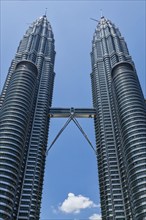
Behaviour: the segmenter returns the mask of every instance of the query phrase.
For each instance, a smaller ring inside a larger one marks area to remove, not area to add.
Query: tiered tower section
[[[131,220],[129,219],[138,220],[143,219],[146,215],[144,203],[146,199],[145,187],[146,175],[144,175],[144,170],[146,166],[146,154],[143,152],[146,145],[146,108],[143,95],[139,83],[134,65],[129,53],[125,42],[118,29],[113,23],[103,17],[102,16],[97,25],[93,39],[91,56],[92,68],[91,79],[92,83],[93,105],[96,110],[95,127],[97,154],[101,202],[102,216],[103,220],[124,219]]]
[[[136,72],[134,67],[130,63],[126,62],[119,62],[112,70],[113,87],[113,91],[115,95],[115,101],[117,105],[119,121],[119,126],[121,134],[122,140],[121,147],[123,152],[123,156],[126,169],[125,168],[125,173],[127,173],[128,189],[131,202],[131,206],[133,219],[145,219],[146,215],[146,108],[140,85],[139,84]],[[125,177],[124,173],[122,174],[123,182]]]
[[[2,163],[1,172],[2,174],[0,178],[2,203],[1,204],[1,211],[0,218],[5,219],[39,219],[40,208],[42,192],[43,181],[45,161],[45,155],[47,144],[48,129],[49,125],[48,114],[50,106],[51,106],[54,80],[54,62],[55,56],[53,32],[49,22],[47,20],[46,16],[41,17],[30,26],[20,43],[15,57],[12,62],[2,93],[0,101],[0,135],[1,157],[0,165]]]

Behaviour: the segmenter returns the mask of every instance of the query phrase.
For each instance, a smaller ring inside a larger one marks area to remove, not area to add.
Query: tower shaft
[[[142,153],[146,144],[146,108],[143,95],[139,83],[134,65],[129,53],[125,42],[118,29],[108,20],[102,17],[97,26],[93,39],[91,56],[92,68],[91,79],[92,85],[93,105],[96,110],[95,127],[97,154],[98,167],[100,191],[102,215],[103,220],[109,219],[132,219],[139,220],[146,216],[143,201],[146,200],[146,196],[144,188],[144,166],[146,166],[146,155]],[[139,126],[137,126],[135,121],[139,118]],[[139,187],[140,178],[142,182]],[[141,196],[143,193],[143,199]]]
[[[55,56],[53,32],[49,23],[45,15],[33,23],[29,28],[20,43],[15,57],[11,64],[6,82],[3,89],[0,101],[1,115],[2,124],[4,116],[9,117],[14,114],[16,114],[16,116],[11,117],[12,124],[8,125],[14,129],[9,129],[6,127],[7,123],[5,119],[5,125],[4,125],[8,130],[10,134],[1,132],[6,137],[0,139],[0,145],[4,147],[4,152],[8,152],[14,146],[10,146],[16,141],[16,150],[10,153],[5,154],[9,161],[6,161],[5,169],[7,168],[7,164],[10,160],[14,162],[14,167],[11,168],[14,175],[10,175],[8,179],[6,179],[8,175],[6,171],[3,172],[3,176],[1,176],[3,185],[2,186],[4,199],[1,207],[3,211],[0,218],[7,219],[39,219],[43,182],[44,171],[46,154],[47,140],[49,124],[48,114],[52,101],[53,86],[55,73],[54,72],[54,62]],[[31,64],[35,66],[38,73],[34,78],[34,73],[29,70]],[[9,180],[11,184],[9,188],[13,189],[10,195],[6,193],[8,186],[7,187]],[[13,130],[18,130],[16,126],[20,126],[20,133],[19,131],[15,139]],[[10,115],[7,109],[7,105],[11,106],[9,111],[14,108],[14,110]],[[17,66],[22,66],[23,71],[17,70]],[[7,202],[12,203],[7,208]],[[13,140],[14,141],[9,141],[9,135]],[[27,64],[24,68],[21,64]],[[7,97],[14,97],[14,100],[10,98]]]

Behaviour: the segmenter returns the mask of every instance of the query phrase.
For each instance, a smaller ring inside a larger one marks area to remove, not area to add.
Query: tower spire
[[[100,13],[101,19],[103,16],[103,11],[104,10],[100,9]]]
[[[45,17],[47,14],[47,8],[45,8]]]

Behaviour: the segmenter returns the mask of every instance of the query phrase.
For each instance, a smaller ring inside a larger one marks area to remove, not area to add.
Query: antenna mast
[[[45,8],[45,17],[47,14],[47,8]]]
[[[101,8],[100,11],[101,19],[103,16],[103,10]]]
[[[93,18],[89,18],[92,20],[97,22],[99,21]]]

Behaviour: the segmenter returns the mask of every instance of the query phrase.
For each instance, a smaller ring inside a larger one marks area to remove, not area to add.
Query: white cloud
[[[77,196],[72,193],[69,193],[67,199],[65,199],[63,203],[59,206],[59,210],[63,211],[61,212],[70,213],[78,213],[83,209],[89,208],[98,207],[96,204],[87,197],[85,197],[81,195],[77,195]]]
[[[88,220],[102,220],[101,215],[99,214],[94,214],[88,218],[90,219]]]

